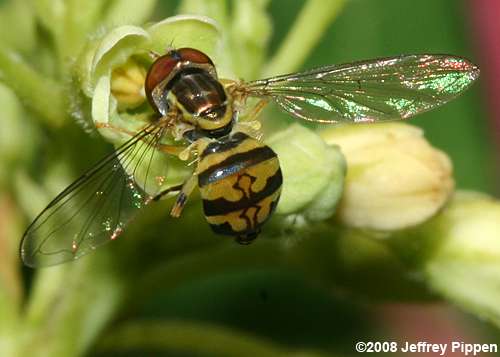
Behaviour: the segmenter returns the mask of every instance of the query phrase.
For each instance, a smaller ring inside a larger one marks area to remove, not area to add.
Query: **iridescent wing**
[[[300,73],[279,76],[247,83],[241,89],[244,95],[271,99],[287,112],[299,118],[311,121],[325,123],[350,122],[373,122],[402,119],[407,118],[442,105],[462,93],[479,75],[479,69],[466,59],[447,55],[408,55],[370,60],[334,66],[327,66]]]
[[[155,192],[161,190],[161,184],[156,186],[150,178],[154,162],[160,154],[156,146],[164,134],[165,126],[150,124],[117,149],[113,154],[107,156],[58,195],[36,218],[24,234],[20,249],[21,258],[25,264],[32,267],[49,266],[76,259],[90,252],[100,245],[117,238],[134,215],[150,202]]]

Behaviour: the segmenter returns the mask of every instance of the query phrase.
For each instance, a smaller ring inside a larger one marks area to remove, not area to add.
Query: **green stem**
[[[205,323],[195,323],[183,321],[171,321],[167,322],[136,322],[128,324],[104,338],[96,349],[109,353],[115,351],[146,349],[183,351],[202,355],[251,357],[255,356],[266,357],[292,356],[311,357],[319,357],[325,355],[309,351],[291,351],[256,337],[243,334],[228,329]]]
[[[270,76],[282,73],[288,73],[297,70],[320,39],[323,33],[329,25],[337,16],[345,3],[345,0],[333,0],[329,1],[319,0],[309,0],[302,9],[291,30],[286,37],[278,51],[273,57],[264,71],[264,76]]]
[[[41,116],[44,121],[51,126],[57,126],[61,125],[67,116],[65,99],[63,88],[57,83],[51,79],[43,76],[25,62],[17,52],[4,47],[0,49],[0,79],[6,84],[11,87],[21,100],[34,111]]]

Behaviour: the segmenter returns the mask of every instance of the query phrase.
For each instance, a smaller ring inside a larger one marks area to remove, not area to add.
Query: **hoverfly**
[[[156,55],[145,79],[145,91],[149,102],[156,114],[155,118],[114,152],[102,160],[58,195],[37,217],[24,234],[21,244],[21,257],[25,264],[33,267],[53,265],[79,258],[102,244],[117,238],[131,219],[145,206],[171,192],[179,192],[170,215],[179,217],[190,194],[197,186],[200,190],[205,218],[216,233],[235,237],[238,242],[245,244],[256,238],[262,226],[271,215],[279,199],[282,183],[282,176],[277,155],[257,138],[253,119],[246,122],[238,117],[248,98],[253,97],[262,100],[256,107],[255,114],[266,102],[273,102],[286,112],[297,118],[320,123],[363,123],[405,119],[442,105],[462,93],[479,75],[479,69],[466,59],[448,55],[405,55],[323,67],[301,72],[248,82],[218,79],[215,66],[209,57],[195,48],[171,49],[162,56]],[[149,168],[156,157],[162,155],[195,155],[197,164],[192,174],[182,185],[151,190]],[[164,136],[174,137],[186,143],[183,147],[161,143]],[[145,165],[146,170],[137,170],[140,164]]]

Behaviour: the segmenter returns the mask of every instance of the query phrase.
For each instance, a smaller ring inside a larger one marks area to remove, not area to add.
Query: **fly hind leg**
[[[192,176],[181,185],[172,186],[161,192],[156,195],[153,199],[155,201],[159,200],[166,195],[172,192],[179,192],[173,207],[170,213],[172,217],[178,218],[181,214],[183,209],[185,206],[190,195],[193,191],[196,186],[197,181],[197,177],[194,173]]]
[[[175,203],[170,213],[172,217],[179,217],[181,214],[183,209],[187,202],[188,198],[191,194],[197,185],[198,181],[198,167],[193,174],[184,183],[178,195]],[[188,151],[186,159],[188,158],[192,151],[196,152],[198,158],[210,142],[210,139],[205,138],[201,138],[190,145],[190,147],[186,150]]]
[[[198,177],[197,174],[197,169],[182,185],[180,185],[171,187],[161,192],[154,197],[153,200],[158,200],[162,197],[171,192],[179,191],[175,202],[170,213],[172,217],[179,217],[181,214],[185,206],[190,195],[193,191],[197,184]],[[203,138],[198,140],[191,144],[188,148],[184,149],[183,153],[178,156],[182,159],[187,160],[194,151],[198,155],[202,152],[210,142],[210,140],[206,138]]]
[[[170,213],[172,217],[178,217],[181,215],[182,211],[185,206],[190,195],[193,191],[196,186],[197,182],[197,175],[193,174],[183,185],[181,191],[180,191]]]
[[[193,191],[196,185],[197,181],[197,175],[192,175],[183,185],[181,190],[170,213],[172,217],[178,217],[181,215],[182,211],[185,206],[187,202],[188,198]]]

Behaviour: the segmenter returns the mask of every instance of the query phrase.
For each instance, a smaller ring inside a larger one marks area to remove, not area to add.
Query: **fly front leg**
[[[233,99],[234,107],[237,112],[242,112],[247,106],[247,104],[249,93],[248,89],[245,86],[244,82],[240,81],[236,81],[227,79],[220,79],[221,83]],[[244,117],[241,121],[248,122],[256,121],[259,115],[265,107],[269,102],[267,98],[261,98],[253,107]]]
[[[268,103],[268,99],[262,99],[257,102],[257,103],[252,109],[245,117],[243,120],[245,122],[250,122],[257,121],[257,118]]]
[[[154,61],[158,59],[160,56],[161,58],[161,54],[158,53],[158,52],[151,50],[148,53],[149,57]]]
[[[160,144],[156,144],[156,149],[164,153],[180,157],[182,159],[183,153],[188,149],[184,146],[174,145],[163,144],[159,143]],[[97,122],[95,125],[97,129],[108,129],[117,132],[125,134],[132,137],[138,133],[107,123]],[[148,143],[147,138],[142,138],[141,140],[146,143]]]
[[[138,133],[130,130],[113,125],[108,123],[102,122],[95,122],[95,125],[96,129],[109,129],[113,131],[128,135],[128,136],[132,137]]]

